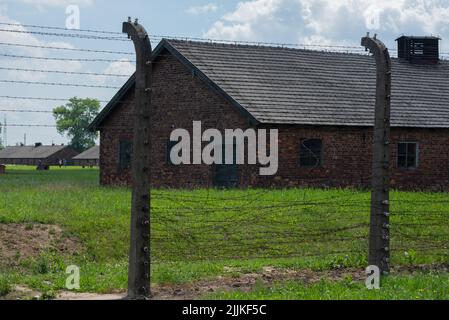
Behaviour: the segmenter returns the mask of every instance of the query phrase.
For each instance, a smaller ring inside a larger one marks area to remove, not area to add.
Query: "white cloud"
[[[430,1],[422,0],[398,0],[394,1],[380,0],[298,0],[301,5],[301,17],[304,22],[305,29],[300,36],[300,40],[312,35],[319,36],[330,40],[334,43],[353,39],[353,41],[360,37],[367,31],[379,33],[381,38],[392,46],[394,38],[402,34],[426,35],[447,33],[449,24],[449,0],[434,0]]]
[[[251,1],[243,2],[238,3],[235,11],[227,14],[223,18],[223,19],[230,22],[241,23],[249,23],[257,21],[263,18],[270,18],[279,8],[283,1],[281,0],[255,0]]]
[[[134,64],[132,64],[128,58],[123,58],[118,61],[114,62],[112,62],[104,71],[104,73],[113,74],[118,74],[131,75],[135,72],[136,68]]]
[[[123,75],[127,75],[131,76],[136,70],[136,66],[127,58],[122,58],[115,62],[110,63],[103,71],[102,73],[106,74]],[[123,80],[127,80],[126,78],[122,77],[98,76],[90,76],[90,79],[96,83],[102,85],[106,84],[115,85],[119,85],[123,83]]]
[[[231,40],[237,40],[250,39],[255,35],[252,29],[252,25],[249,23],[237,24],[227,25],[221,21],[217,21],[205,34],[206,37],[214,39]]]
[[[226,14],[209,29],[205,34],[206,37],[217,39],[234,40],[248,39],[256,35],[254,28],[258,25],[265,23],[270,25],[270,20],[272,20],[282,4],[283,0],[251,0],[253,1],[239,2],[235,10],[235,11]]]
[[[401,34],[427,35],[436,34],[448,39],[444,45],[449,51],[449,0],[295,0],[248,0],[239,2],[234,10],[224,15],[210,27],[204,36],[217,39],[283,42],[294,42],[333,45],[359,45],[359,39],[368,31],[379,33],[380,38],[388,42],[390,46],[394,46],[394,39]],[[378,19],[378,26],[368,22]]]
[[[2,58],[0,65],[4,67],[11,67],[25,69],[58,70],[62,70],[72,72],[82,70],[82,63],[77,61],[65,61],[61,69],[61,61],[53,60],[24,59],[8,58]],[[70,43],[62,42],[47,42],[37,39],[34,35],[25,33],[4,32],[0,32],[0,42],[16,44],[22,44],[34,46],[52,46],[66,48],[75,48]],[[3,46],[3,53],[14,55],[23,55],[37,57],[49,57],[52,50],[41,48],[22,47],[10,46]],[[7,74],[8,79],[22,81],[45,81],[49,75],[48,73],[21,71],[8,71]],[[18,26],[9,26],[8,29],[20,31],[28,31],[19,22],[4,16],[0,15],[0,20],[7,23],[16,24]]]
[[[216,12],[218,9],[218,5],[217,5],[213,3],[211,3],[201,6],[193,6],[187,9],[186,12],[187,13],[193,15],[199,15]]]

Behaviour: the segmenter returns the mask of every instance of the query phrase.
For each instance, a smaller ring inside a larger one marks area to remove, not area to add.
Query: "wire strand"
[[[126,42],[130,41],[130,39],[122,37],[105,37],[101,36],[85,35],[81,34],[65,33],[56,33],[46,32],[30,31],[20,30],[4,29],[0,29],[0,32],[16,33],[23,34],[28,34],[39,35],[48,36],[61,37],[76,38],[94,40],[118,41],[122,41]]]
[[[69,75],[86,75],[93,76],[114,77],[126,77],[128,78],[132,76],[130,75],[119,74],[105,73],[83,72],[72,72],[68,71],[52,70],[32,69],[20,68],[0,67],[0,70],[15,71],[27,72],[46,73],[64,74]]]
[[[109,54],[128,55],[134,55],[136,54],[132,52],[116,51],[102,50],[75,48],[69,48],[50,46],[36,45],[20,44],[14,43],[0,42],[0,45],[7,46],[23,47],[28,48],[36,48],[53,50],[72,51],[79,52],[98,53]]]
[[[66,83],[46,82],[30,81],[26,81],[10,80],[0,79],[0,83],[24,84],[33,85],[54,86],[78,87],[91,88],[112,89],[120,89],[121,87],[114,86],[98,85],[86,85],[82,84]]]
[[[107,62],[111,63],[118,62],[124,62],[122,63],[128,62],[135,63],[135,61],[133,60],[115,60],[111,59],[93,58],[57,58],[41,57],[22,55],[17,55],[7,54],[1,53],[0,56],[14,58],[26,59],[43,60],[67,61],[89,62]]]

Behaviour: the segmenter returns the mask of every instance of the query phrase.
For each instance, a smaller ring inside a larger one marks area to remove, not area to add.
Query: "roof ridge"
[[[283,44],[279,43],[277,46],[274,42],[272,44],[264,42],[253,42],[243,43],[238,41],[234,42],[230,41],[223,42],[219,40],[209,40],[205,39],[204,41],[196,40],[187,40],[175,38],[172,39],[168,38],[163,38],[162,41],[166,41],[170,43],[174,42],[190,44],[194,44],[214,46],[219,47],[219,46],[226,47],[256,48],[263,48],[281,50],[297,52],[313,52],[334,54],[345,55],[366,56],[370,56],[370,54],[359,53],[349,52],[344,51],[345,46],[338,47],[336,46],[330,46],[327,48],[342,48],[341,51],[324,50],[305,48],[300,48],[299,45],[296,49],[293,44]],[[360,50],[362,51],[364,47],[360,46]],[[324,44],[321,48],[325,48]],[[357,47],[353,47],[354,49]]]
[[[294,52],[320,53],[333,55],[340,56],[348,56],[367,57],[372,58],[372,54],[362,52],[363,48],[364,47],[360,46],[361,53],[352,52],[341,49],[341,51],[325,50],[314,49],[308,48],[299,48],[289,47],[287,43],[283,47],[281,43],[277,46],[262,42],[261,42],[259,46],[256,42],[252,44],[251,43],[245,44],[237,41],[234,43],[230,41],[228,42],[221,42],[218,40],[209,40],[205,39],[204,41],[196,40],[187,40],[175,38],[163,38],[160,42],[165,41],[171,44],[175,42],[189,44],[193,44],[214,46],[219,47],[219,46],[233,48],[231,47],[252,48],[261,48],[282,50]],[[449,60],[440,57],[439,64],[449,64]],[[395,61],[402,61],[409,64],[409,62],[397,57],[391,56],[391,59]],[[338,50],[338,46],[335,46],[336,50]],[[323,46],[324,49],[327,46]],[[331,49],[334,46],[330,46]],[[340,47],[344,49],[344,46]]]

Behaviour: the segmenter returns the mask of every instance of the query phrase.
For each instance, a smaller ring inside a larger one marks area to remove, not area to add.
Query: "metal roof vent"
[[[437,64],[439,61],[439,44],[440,38],[431,36],[427,37],[403,36],[395,40],[398,42],[398,57],[406,60],[411,63],[420,64]]]

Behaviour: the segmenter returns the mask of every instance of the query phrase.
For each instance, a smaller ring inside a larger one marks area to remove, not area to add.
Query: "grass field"
[[[155,286],[179,286],[203,281],[213,281],[218,277],[238,279],[248,274],[261,273],[267,267],[283,270],[310,270],[319,275],[334,270],[362,270],[366,265],[370,196],[368,192],[352,190],[318,190],[312,189],[256,190],[205,190],[185,191],[156,190],[152,192],[152,227],[151,231],[152,277]],[[104,293],[124,290],[127,285],[127,254],[129,235],[130,190],[123,188],[98,187],[98,171],[94,169],[68,168],[54,169],[48,172],[37,172],[28,167],[8,167],[6,175],[0,176],[0,224],[20,224],[31,230],[40,224],[59,226],[63,231],[63,237],[76,240],[79,244],[76,250],[62,253],[54,249],[43,250],[24,260],[18,252],[15,259],[3,259],[0,252],[0,295],[12,285],[23,285],[46,293],[47,298],[65,287],[65,268],[69,265],[78,265],[81,269],[81,291]],[[309,283],[282,278],[274,279],[272,283],[259,282],[250,290],[217,290],[213,293],[200,294],[199,298],[272,299],[449,299],[449,277],[446,271],[433,269],[427,272],[397,273],[386,278],[381,291],[368,291],[360,280],[346,276],[341,279],[321,279]],[[449,194],[392,192],[392,265],[418,270],[417,265],[449,265]]]

